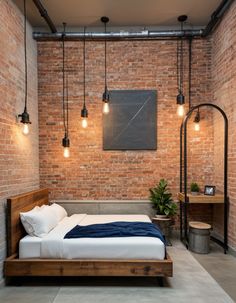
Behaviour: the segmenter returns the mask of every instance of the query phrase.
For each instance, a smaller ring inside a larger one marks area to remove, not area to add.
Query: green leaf
[[[154,187],[149,189],[150,194],[149,198],[152,203],[153,203],[153,207],[156,209],[159,214],[164,214],[170,216],[175,215],[177,210],[177,206],[176,205],[173,201],[172,196],[168,189],[168,184],[167,180],[163,179],[161,179],[158,184]]]

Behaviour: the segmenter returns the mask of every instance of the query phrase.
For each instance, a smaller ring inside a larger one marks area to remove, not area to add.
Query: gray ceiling
[[[178,16],[184,14],[188,15],[188,24],[191,26],[205,26],[209,21],[211,15],[216,8],[220,4],[221,0],[41,0],[42,3],[56,26],[61,26],[62,22],[66,22],[69,27],[78,27],[85,26],[96,27],[101,25],[100,17],[105,15],[110,18],[109,26],[115,27],[130,26],[174,26],[178,24],[177,19]],[[27,0],[27,13],[30,23],[35,27],[46,27],[45,22],[38,12],[31,0]],[[22,9],[23,0],[15,0],[14,2]]]

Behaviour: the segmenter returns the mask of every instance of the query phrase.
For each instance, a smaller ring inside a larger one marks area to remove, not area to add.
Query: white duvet
[[[77,225],[87,225],[99,223],[106,223],[118,221],[136,222],[134,221],[151,222],[147,215],[96,215],[76,214],[69,217],[65,217],[49,234],[42,238],[27,236],[20,241],[19,256],[21,258],[49,258],[82,259],[164,259],[165,255],[165,247],[162,241],[157,238],[148,237],[94,238],[64,239],[65,234]]]

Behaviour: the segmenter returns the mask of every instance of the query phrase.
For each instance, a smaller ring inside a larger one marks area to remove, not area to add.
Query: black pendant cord
[[[63,31],[62,40],[63,60],[63,118],[64,128],[65,134],[63,139],[62,140],[62,145],[64,148],[68,148],[70,147],[70,142],[68,134],[69,130],[69,116],[68,103],[69,105],[68,98],[68,76],[67,72],[65,75],[65,33],[66,23],[63,23],[64,30]],[[68,151],[65,149],[64,150],[64,157],[68,158],[69,156],[69,151]],[[66,101],[65,99],[65,94],[66,96]],[[65,78],[66,76],[66,80]]]
[[[64,28],[63,32],[62,41],[63,60],[62,64],[63,80],[63,121],[65,134],[67,135],[66,117],[65,112],[65,31],[66,23],[63,23],[63,28]]]
[[[179,40],[177,40],[177,59],[176,57],[177,65],[177,81],[178,93],[180,90],[180,83],[179,68]]]
[[[68,74],[66,74],[66,133],[68,138],[69,128],[69,102],[68,98],[69,100],[68,87]]]
[[[84,99],[83,108],[86,108],[86,99],[85,101],[86,97],[85,95],[86,93],[86,87],[85,83],[86,79],[85,74],[85,68],[86,70],[85,62],[86,58],[85,57],[85,45],[86,47],[85,42],[85,37],[86,27],[84,27],[84,33],[83,48],[83,59],[84,63],[83,61],[84,65],[83,63],[84,72],[83,77],[84,75]]]
[[[26,27],[27,23],[26,25],[26,0],[24,0],[24,51],[25,67],[25,106],[24,111],[27,112],[27,108],[28,94],[28,85],[27,87],[28,78],[27,73],[28,75],[27,58],[27,46],[26,39],[27,41],[26,33],[27,35]]]
[[[181,37],[180,46],[180,92],[183,93],[183,37]],[[183,30],[183,22],[181,22],[181,33]]]
[[[189,41],[189,110],[190,110],[192,106],[191,101],[192,101],[191,98],[192,81],[192,39],[190,36]]]
[[[107,41],[105,36],[104,46],[105,56],[105,66],[104,64],[105,68],[105,92],[107,89],[107,60],[106,56],[107,50]],[[106,22],[104,23],[105,27],[105,35],[106,33]]]

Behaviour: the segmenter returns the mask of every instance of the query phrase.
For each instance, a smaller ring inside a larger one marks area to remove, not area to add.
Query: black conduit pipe
[[[218,7],[211,16],[211,20],[210,21],[204,30],[202,34],[202,37],[207,37],[214,29],[222,18],[224,14],[229,8],[230,6],[235,0],[223,0]]]
[[[57,31],[57,30],[54,24],[48,14],[46,9],[45,9],[40,0],[33,0],[34,3],[38,10],[40,14],[45,20],[51,30],[52,33],[56,33]]]

